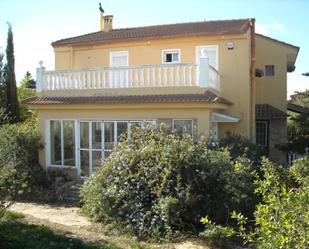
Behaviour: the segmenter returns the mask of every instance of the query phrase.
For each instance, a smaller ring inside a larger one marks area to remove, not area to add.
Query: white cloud
[[[257,33],[265,35],[269,35],[269,26],[265,24],[256,23],[255,29]]]
[[[279,32],[281,34],[285,35],[289,34],[289,31],[283,24],[276,22],[271,24],[271,28],[275,31]]]
[[[287,35],[290,33],[287,27],[286,27],[282,24],[278,22],[273,22],[272,24],[268,24],[256,23],[256,32],[264,35],[268,35],[272,34],[279,35]]]

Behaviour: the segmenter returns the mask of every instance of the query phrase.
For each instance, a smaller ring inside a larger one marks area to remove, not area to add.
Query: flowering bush
[[[194,140],[188,135],[166,134],[163,127],[154,127],[150,125],[131,133],[131,138],[120,143],[115,151],[104,163],[101,169],[85,183],[81,193],[84,204],[83,211],[91,217],[100,221],[121,223],[134,233],[138,238],[146,238],[167,239],[179,231],[183,231],[187,229],[198,231],[201,227],[200,218],[207,215],[214,221],[219,223],[226,222],[231,210],[248,210],[247,205],[252,206],[253,194],[252,178],[250,174],[250,163],[244,158],[235,163],[231,161],[228,151],[208,150],[204,139]]]

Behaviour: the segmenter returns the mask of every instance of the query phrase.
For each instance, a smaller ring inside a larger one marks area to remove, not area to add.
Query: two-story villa
[[[203,134],[207,136],[211,134],[220,138],[228,130],[242,135],[268,147],[270,156],[275,160],[285,160],[284,156],[275,148],[276,144],[285,142],[286,132],[287,72],[293,72],[299,48],[255,33],[255,19],[209,21],[119,29],[113,29],[113,16],[105,16],[101,13],[101,30],[97,32],[56,41],[52,43],[55,53],[55,71],[46,71],[42,65],[37,70],[37,96],[26,100],[27,104],[37,109],[39,125],[46,146],[40,155],[40,163],[48,168],[59,168],[68,170],[72,175],[85,176],[91,174],[112,151],[121,133],[129,134],[133,126],[142,125],[144,121],[164,122],[172,129],[181,130],[186,129],[194,135]]]

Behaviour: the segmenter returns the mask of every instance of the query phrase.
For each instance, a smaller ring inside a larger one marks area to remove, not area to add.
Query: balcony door
[[[201,56],[205,56],[209,58],[209,65],[218,70],[218,46],[216,45],[206,45],[204,46],[197,46],[196,49],[196,64],[200,65],[200,60]]]
[[[110,52],[110,65],[113,69],[112,68],[109,74],[110,84],[112,88],[124,87],[128,87],[128,69],[125,68],[128,66],[129,61],[128,56],[128,51],[118,51],[116,52]]]

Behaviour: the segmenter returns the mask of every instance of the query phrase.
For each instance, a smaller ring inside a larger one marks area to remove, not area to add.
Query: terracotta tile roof
[[[288,115],[284,112],[276,108],[271,105],[267,104],[256,104],[256,119],[271,119],[286,118],[287,116]]]
[[[309,113],[309,108],[305,107],[295,104],[288,102],[287,107],[288,110],[293,112],[301,114],[305,113]]]
[[[203,94],[173,94],[151,95],[132,95],[124,96],[126,95],[116,96],[83,96],[73,97],[38,97],[40,96],[31,97],[23,101],[24,104],[31,105],[53,105],[66,104],[64,105],[73,104],[128,104],[151,103],[176,103],[197,102],[218,103],[222,104],[231,105],[232,103],[225,99],[216,95],[210,91],[207,91]]]
[[[215,35],[234,34],[243,33],[247,31],[250,25],[251,19],[240,19],[236,20],[230,20],[208,21],[199,22],[185,23],[162,25],[138,27],[133,28],[115,29],[108,32],[103,32],[101,31],[87,34],[75,37],[59,40],[52,43],[53,47],[65,45],[76,45],[94,43],[106,43],[118,41],[137,40],[148,39],[176,37],[206,35]]]

